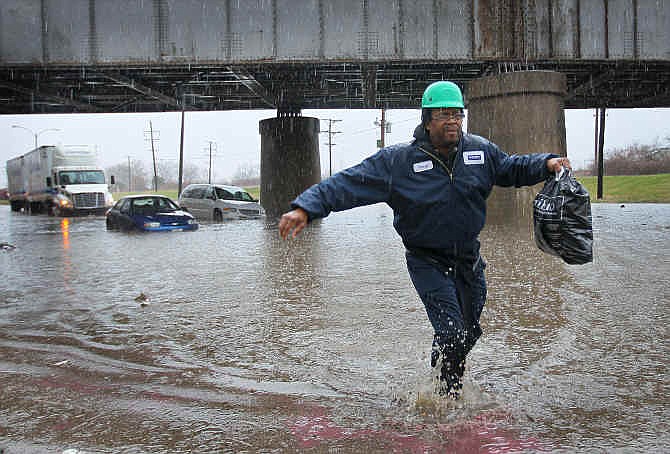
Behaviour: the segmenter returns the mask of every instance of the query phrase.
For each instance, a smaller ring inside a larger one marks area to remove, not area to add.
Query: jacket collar
[[[424,127],[423,124],[420,124],[415,128],[413,136],[417,145],[421,145],[428,146],[432,149],[432,144],[431,144],[429,136]]]

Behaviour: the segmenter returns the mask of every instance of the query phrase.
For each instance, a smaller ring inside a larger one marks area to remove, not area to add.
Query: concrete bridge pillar
[[[320,126],[317,118],[293,115],[265,119],[260,121],[259,126],[261,137],[261,176],[260,199],[268,217],[278,217],[289,209],[289,204],[297,195],[310,186],[320,181],[321,177],[318,135]]]
[[[564,107],[564,100],[566,93],[566,77],[561,73],[546,71],[521,71],[501,74],[471,81],[467,89],[468,113],[468,132],[480,135],[491,140],[508,154],[523,154],[543,152],[552,152],[566,157],[566,141]],[[514,224],[530,226],[532,219],[533,200],[541,185],[530,188],[506,188],[496,187],[488,201],[488,214],[487,219],[490,224]]]

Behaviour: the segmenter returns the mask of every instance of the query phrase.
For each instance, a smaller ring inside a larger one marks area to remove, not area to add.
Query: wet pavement
[[[658,452],[670,445],[670,379],[668,375],[670,308],[670,205],[636,205],[594,204],[594,264],[570,267],[541,252],[531,243],[529,230],[491,225],[482,233],[483,254],[488,261],[489,300],[482,316],[483,336],[469,357],[464,398],[456,404],[432,395],[428,360],[432,331],[406,271],[402,245],[392,227],[392,212],[382,205],[338,213],[310,226],[299,240],[281,242],[274,225],[261,220],[203,224],[197,232],[133,234],[106,231],[103,217],[62,219],[11,213],[8,206],[0,206],[0,241],[17,247],[0,250],[0,452],[172,453],[203,452],[511,452],[590,451]]]

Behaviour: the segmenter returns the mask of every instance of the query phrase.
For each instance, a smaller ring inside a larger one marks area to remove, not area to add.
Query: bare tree
[[[178,170],[178,166],[175,160],[159,160],[157,163],[157,187],[160,189],[177,189]]]
[[[118,192],[145,191],[149,185],[150,179],[148,179],[147,171],[143,162],[139,160],[129,160],[129,162],[121,163],[106,168],[105,171],[108,178],[113,175],[115,178],[115,187],[112,189]]]
[[[201,183],[207,181],[207,169],[193,163],[185,163],[183,170],[183,182],[184,186],[193,183]]]
[[[239,165],[232,179],[233,184],[244,186],[254,186],[260,184],[260,165],[257,163],[246,163],[248,164]]]
[[[608,175],[640,175],[651,174],[670,173],[670,149],[666,146],[662,146],[658,140],[653,144],[639,144],[635,143],[621,148],[616,148],[608,150],[605,157],[605,173]],[[596,168],[592,165],[590,171],[595,175]],[[670,141],[670,136],[666,140]]]

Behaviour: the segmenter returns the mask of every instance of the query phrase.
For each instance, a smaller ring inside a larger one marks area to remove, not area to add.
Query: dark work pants
[[[462,386],[465,358],[481,334],[479,320],[486,298],[486,285],[484,272],[485,262],[477,253],[477,259],[436,258],[432,256],[407,252],[406,256],[409,273],[416,290],[424,305],[434,331],[431,355],[431,368],[441,363],[439,376],[446,393],[457,394]]]

